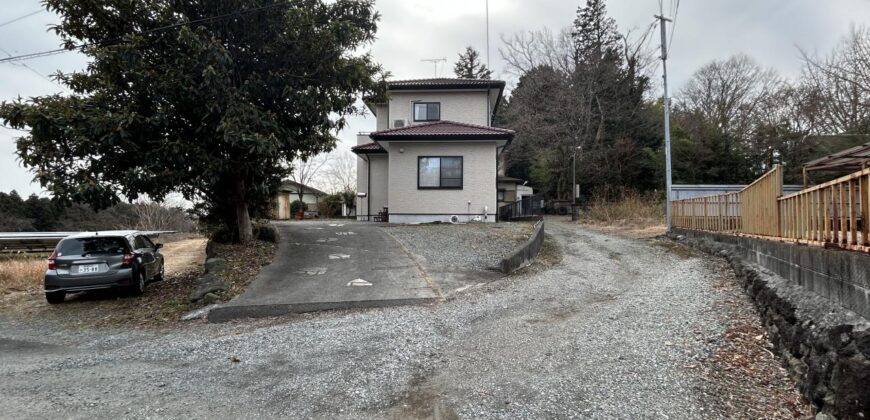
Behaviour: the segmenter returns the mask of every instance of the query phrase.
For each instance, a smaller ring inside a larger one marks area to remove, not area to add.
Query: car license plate
[[[96,273],[99,272],[99,264],[88,264],[86,265],[79,265],[78,268],[78,274]]]

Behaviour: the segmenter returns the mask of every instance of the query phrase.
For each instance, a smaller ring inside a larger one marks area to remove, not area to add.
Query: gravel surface
[[[488,270],[497,269],[501,260],[529,238],[533,225],[529,223],[499,223],[497,224],[469,224],[455,225],[447,224],[395,226],[385,227],[386,231],[403,244],[410,252],[423,259],[424,265],[444,267],[445,270]]]
[[[61,416],[70,418],[165,417],[202,418],[219,417],[362,418],[725,418],[706,397],[715,389],[692,365],[712,355],[728,321],[714,309],[717,296],[712,284],[718,273],[699,257],[644,242],[606,236],[549,219],[546,229],[564,254],[560,263],[547,270],[533,266],[521,274],[490,283],[439,305],[311,314],[273,320],[219,325],[191,324],[168,334],[118,329],[69,331],[47,323],[0,318],[0,416],[14,418]],[[448,238],[436,238],[432,245],[447,254],[454,252]],[[413,235],[412,229],[398,228],[396,236]]]

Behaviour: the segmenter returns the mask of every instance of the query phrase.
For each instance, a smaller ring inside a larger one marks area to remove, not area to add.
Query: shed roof
[[[859,170],[870,165],[870,142],[844,150],[810,161],[803,165],[807,171],[828,170]]]
[[[290,180],[283,180],[279,188],[279,191],[289,191],[290,187],[302,188],[303,193],[308,192],[312,193],[316,195],[329,195],[322,191],[312,187]]]

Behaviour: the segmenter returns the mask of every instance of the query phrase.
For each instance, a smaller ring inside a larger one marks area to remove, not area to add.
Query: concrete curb
[[[542,217],[536,223],[530,239],[525,242],[508,256],[501,260],[500,264],[500,268],[503,273],[509,274],[517,270],[522,267],[526,266],[535,258],[542,248],[544,237],[544,222]]]
[[[295,313],[301,313],[340,309],[380,308],[401,306],[429,304],[438,302],[439,298],[433,297],[431,298],[411,298],[395,299],[348,301],[326,302],[313,302],[286,304],[242,305],[231,305],[216,307],[209,312],[206,318],[211,323],[220,323],[240,319],[269,317],[285,315]]]

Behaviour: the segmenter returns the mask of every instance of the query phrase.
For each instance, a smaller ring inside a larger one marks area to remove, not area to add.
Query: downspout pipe
[[[367,177],[366,206],[367,212],[366,217],[366,221],[371,221],[370,211],[371,191],[370,180],[371,182],[371,169],[370,160],[367,154],[363,154],[365,160],[367,164]]]
[[[499,162],[499,156],[507,146],[507,143],[503,146],[496,146],[496,177],[495,181],[496,201],[496,205],[494,210],[494,214],[495,222],[499,222],[498,199],[498,184]]]

